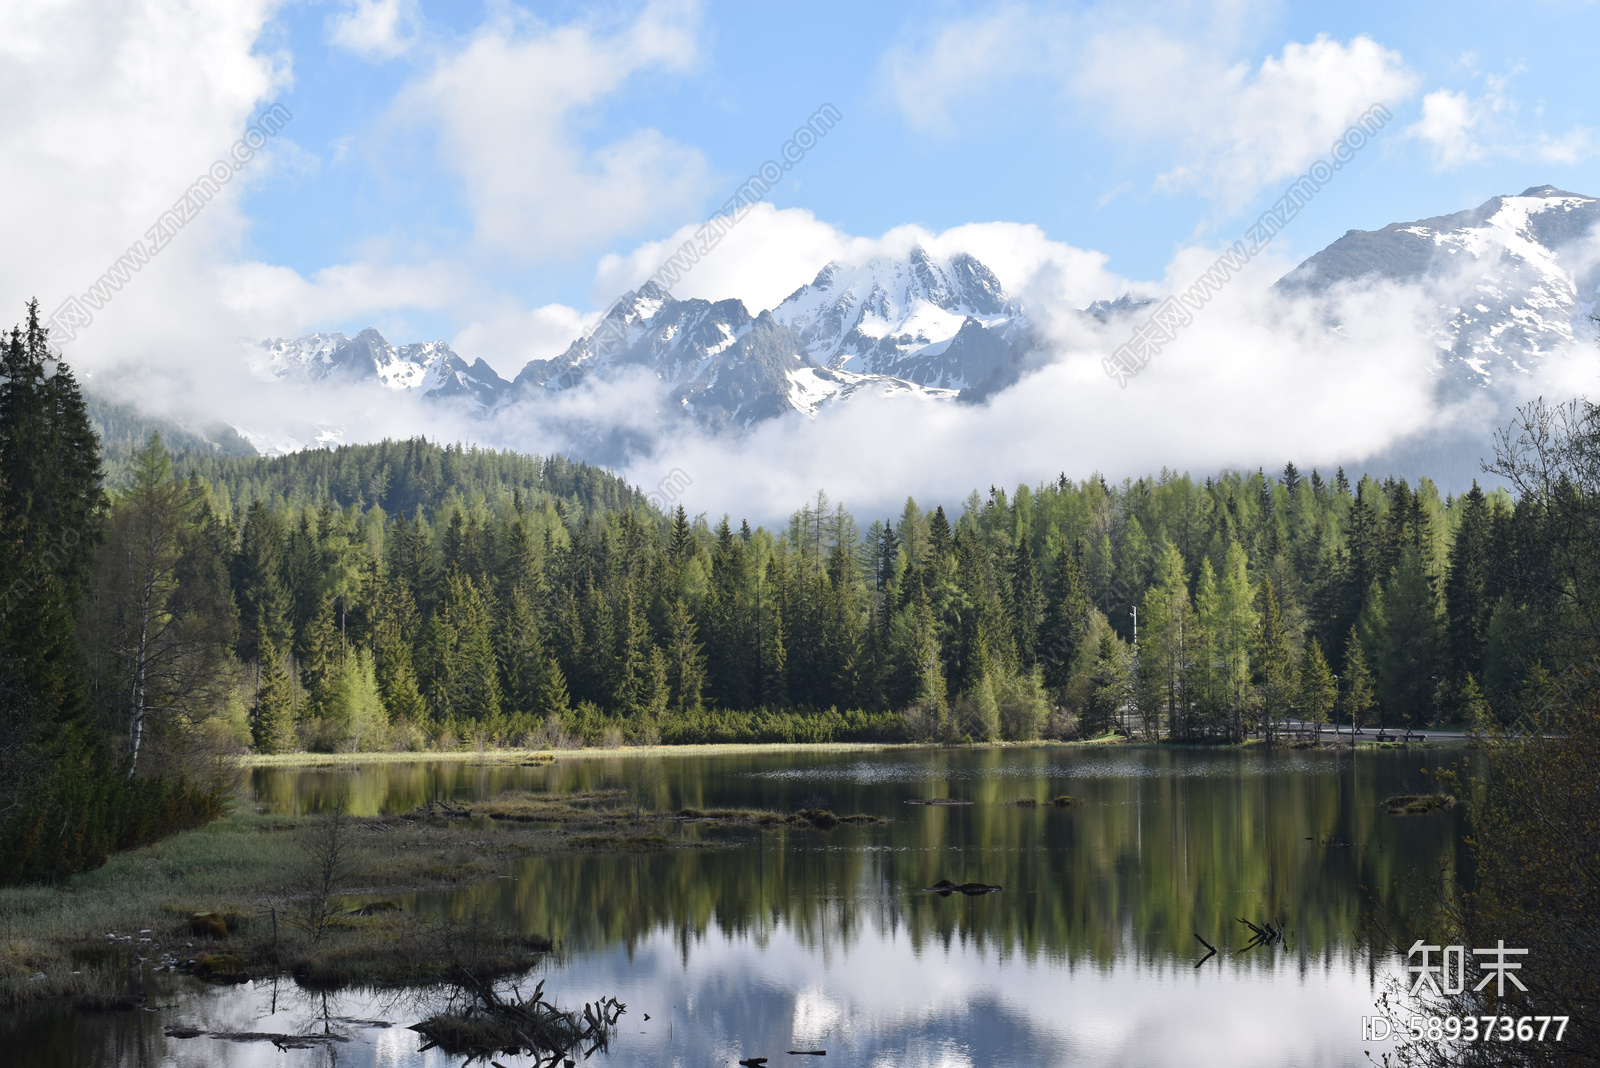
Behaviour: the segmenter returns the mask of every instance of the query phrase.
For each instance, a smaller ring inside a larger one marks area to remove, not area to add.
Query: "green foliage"
[[[1337,695],[1337,683],[1317,641],[1313,638],[1309,643],[1299,674],[1299,683],[1295,706],[1296,713],[1303,721],[1320,725],[1328,723],[1332,719]]]
[[[71,369],[51,355],[35,301],[28,306],[28,324],[0,340],[0,585],[4,600],[0,610],[0,883],[56,877],[102,864],[109,851],[138,844],[216,816],[220,801],[216,790],[165,777],[131,778],[139,735],[124,733],[96,714],[97,685],[92,686],[79,636],[80,615],[86,600],[98,605],[106,600],[97,582],[96,554],[105,530],[106,497],[101,488],[99,448]],[[157,534],[177,533],[176,542],[158,541],[142,558],[156,562],[162,603],[152,607],[151,621],[184,620],[188,610],[167,595],[192,591],[206,576],[181,568],[185,539],[202,540],[195,531],[173,531],[157,522]],[[141,476],[148,489],[165,477],[165,455],[154,442],[142,457]],[[140,531],[141,523],[112,528],[124,535]],[[186,506],[181,493],[173,495],[179,512]]]
[[[90,768],[67,766],[51,776],[47,789],[0,827],[0,884],[55,878],[101,866],[112,851],[135,848],[184,829],[196,827],[219,817],[224,807],[221,792],[157,777],[129,779]]]

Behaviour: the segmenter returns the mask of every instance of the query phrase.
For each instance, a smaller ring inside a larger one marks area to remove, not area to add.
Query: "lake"
[[[611,1050],[588,1063],[609,1066],[731,1066],[753,1056],[778,1064],[928,1068],[1079,1065],[1363,1066],[1362,1016],[1373,1014],[1377,985],[1398,968],[1393,953],[1369,953],[1362,933],[1372,908],[1403,918],[1413,907],[1406,879],[1414,871],[1466,865],[1461,809],[1402,819],[1382,811],[1383,797],[1433,790],[1425,773],[1460,760],[1462,750],[1333,751],[1155,747],[1043,748],[810,750],[563,757],[550,767],[473,766],[458,760],[253,771],[246,803],[279,812],[318,811],[344,795],[358,814],[407,810],[424,800],[483,798],[507,789],[563,791],[625,787],[642,808],[811,808],[876,815],[890,822],[824,831],[669,825],[670,837],[719,847],[527,858],[512,878],[404,899],[405,907],[430,918],[489,916],[518,931],[550,935],[558,949],[534,974],[565,1007],[613,994],[629,1006]],[[82,1017],[62,1010],[9,1030],[34,1063],[56,1065],[446,1065],[461,1059],[417,1051],[422,995],[307,993],[284,981],[216,989],[180,976],[155,985],[164,1011]],[[175,1023],[216,1030],[330,1033],[345,1038],[285,1052],[266,1044],[165,1037]],[[1003,886],[982,897],[923,892],[941,879]],[[1282,943],[1245,950],[1253,935],[1241,919],[1282,928]],[[917,806],[907,800],[953,798],[972,804]],[[1064,793],[1082,802],[1066,809],[1047,804]],[[1221,951],[1206,963],[1197,934]],[[789,1057],[786,1050],[825,1050],[826,1057]]]

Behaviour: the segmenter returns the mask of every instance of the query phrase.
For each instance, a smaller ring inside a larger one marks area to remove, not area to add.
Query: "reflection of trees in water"
[[[889,826],[819,832],[676,829],[672,833],[735,840],[736,848],[531,858],[518,877],[421,898],[420,907],[444,913],[490,908],[521,932],[549,934],[569,949],[636,944],[653,931],[671,931],[683,949],[715,930],[763,940],[776,924],[793,929],[804,944],[823,949],[895,932],[920,949],[962,942],[998,953],[1109,964],[1133,956],[1147,964],[1195,957],[1195,931],[1231,955],[1251,938],[1238,917],[1286,923],[1289,951],[1306,962],[1332,958],[1353,945],[1368,907],[1365,886],[1399,917],[1410,911],[1401,883],[1411,869],[1455,862],[1459,821],[1453,814],[1406,821],[1385,815],[1379,804],[1400,777],[1442,759],[1436,754],[1350,755],[1161,749],[1094,755],[1089,767],[1127,775],[1070,779],[1070,790],[1087,803],[1078,809],[1020,808],[1007,803],[1024,796],[1045,800],[1069,784],[1048,770],[1071,765],[1070,751],[940,751],[916,754],[925,779],[866,784],[835,777],[825,783],[836,810],[877,812],[893,819]],[[572,762],[551,771],[548,788],[563,791],[624,784],[623,770],[637,770],[634,791],[643,806],[752,805],[784,809],[819,787],[802,774],[772,780],[730,775],[727,761],[710,757]],[[941,878],[1001,884],[1004,892],[981,899],[941,899],[918,891]],[[944,794],[972,799],[972,806],[911,808],[904,799]],[[837,767],[838,754],[816,754],[815,766]]]

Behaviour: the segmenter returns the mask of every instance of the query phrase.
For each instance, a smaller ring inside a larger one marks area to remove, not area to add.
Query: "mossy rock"
[[[1011,803],[1019,807],[1031,808],[1038,807],[1039,803],[1036,798],[1021,798]]]
[[[192,962],[191,971],[196,977],[210,982],[227,983],[240,983],[248,980],[250,975],[243,960],[232,954],[207,954],[198,957]]]
[[[218,913],[210,912],[198,912],[191,915],[188,924],[190,932],[197,936],[217,938],[226,938],[230,933],[229,927],[224,917]]]
[[[828,810],[822,809],[807,809],[796,812],[796,822],[822,830],[830,830],[840,825],[841,821],[835,814]]]
[[[1059,808],[1067,808],[1081,805],[1083,802],[1076,798],[1070,795],[1059,795],[1051,801],[1052,805]]]
[[[1457,799],[1451,795],[1439,794],[1399,795],[1391,797],[1381,803],[1388,813],[1394,815],[1420,815],[1448,809],[1457,804]]]

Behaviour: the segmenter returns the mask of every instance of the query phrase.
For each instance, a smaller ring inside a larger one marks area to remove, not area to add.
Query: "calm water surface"
[[[1126,748],[1102,750],[906,750],[569,758],[549,767],[476,767],[433,761],[346,769],[258,769],[250,787],[267,811],[316,811],[346,792],[359,813],[403,811],[432,798],[483,798],[507,789],[570,790],[624,786],[645,807],[814,807],[883,816],[889,824],[818,831],[672,827],[673,836],[721,839],[732,847],[527,859],[513,878],[406,899],[409,910],[437,918],[488,912],[519,931],[551,935],[560,951],[536,972],[564,1006],[613,994],[629,1005],[613,1050],[589,1063],[622,1066],[730,1066],[749,1056],[819,1066],[1366,1065],[1360,1025],[1393,961],[1369,956],[1357,933],[1374,901],[1400,917],[1411,907],[1398,883],[1414,869],[1464,863],[1460,812],[1399,820],[1380,811],[1383,797],[1430,789],[1422,772],[1460,759],[1452,751],[1359,753]],[[30,1021],[22,1035],[42,1065],[454,1065],[403,1027],[425,1014],[415,996],[307,993],[280,981],[217,990],[178,977],[157,999],[176,1006],[162,1012]],[[315,1050],[281,1052],[268,1044],[165,1038],[174,1023],[214,1030],[334,1031],[351,1039]],[[1251,935],[1237,918],[1284,923],[1286,946],[1239,953]],[[919,890],[943,878],[1003,885],[997,895],[941,898]],[[1069,793],[1085,802],[1075,809],[1019,808],[1010,802]],[[908,798],[970,799],[972,806],[910,807]],[[1197,933],[1224,951],[1199,969]],[[827,1049],[827,1059],[788,1058],[789,1049]]]

